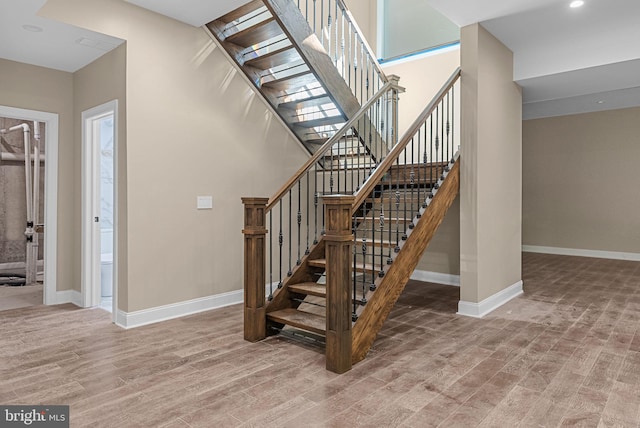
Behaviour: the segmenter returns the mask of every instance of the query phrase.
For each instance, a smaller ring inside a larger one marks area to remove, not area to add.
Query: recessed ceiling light
[[[575,0],[570,3],[570,7],[572,8],[576,8],[580,7],[584,5],[584,1],[582,0]]]
[[[597,103],[598,104],[603,104],[606,102],[602,100],[598,100]]]
[[[26,24],[21,27],[24,29],[24,30],[32,32],[42,32],[43,30],[43,28],[35,25]]]

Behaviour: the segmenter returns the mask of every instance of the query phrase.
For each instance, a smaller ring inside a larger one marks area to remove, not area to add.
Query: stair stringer
[[[458,159],[444,180],[430,203],[413,229],[409,230],[408,236],[394,260],[377,285],[377,288],[353,325],[352,338],[352,360],[354,364],[364,359],[393,307],[397,301],[430,242],[449,209],[459,192],[460,180],[459,163]]]
[[[262,0],[275,18],[280,24],[281,28],[318,80],[323,86],[336,106],[340,109],[346,120],[353,118],[360,108],[360,104],[343,78],[338,72],[334,63],[322,44],[313,31],[299,9],[292,0]],[[387,154],[389,149],[387,145],[376,145],[368,143],[364,137],[362,142],[369,152],[378,160],[384,158]],[[372,143],[383,139],[378,129],[374,126],[369,117],[365,115],[361,121],[363,125],[362,129],[375,130]]]

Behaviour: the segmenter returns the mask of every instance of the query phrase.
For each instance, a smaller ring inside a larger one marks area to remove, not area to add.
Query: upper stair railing
[[[371,98],[388,80],[374,53],[345,3],[341,0],[294,0],[315,34],[333,61],[335,66],[361,105]]]

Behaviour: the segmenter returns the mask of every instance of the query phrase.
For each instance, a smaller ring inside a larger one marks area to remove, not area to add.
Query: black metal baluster
[[[389,206],[388,210],[390,219],[389,218],[388,235],[388,248],[387,263],[391,265],[391,246],[393,242],[393,225],[391,219],[394,214],[394,210],[393,208],[395,204],[396,230],[395,236],[396,240],[396,246],[398,246],[398,240],[399,232],[398,225],[399,211],[400,195],[397,178],[395,188],[393,183],[394,177],[393,167],[392,165],[387,173],[389,176],[389,190],[390,194],[389,199]],[[394,173],[399,175],[399,161],[396,166],[398,170]]]
[[[341,159],[345,158],[344,157],[345,146],[342,138],[339,138],[337,144],[337,156],[338,160],[337,167],[337,174],[336,172],[337,180],[337,193],[340,193],[340,171],[342,164]],[[342,152],[341,150],[341,146],[343,146]]]
[[[447,93],[447,108],[446,129],[446,158],[447,162],[450,158],[449,145],[450,147],[450,97],[450,93]]]
[[[359,137],[356,146],[356,154],[358,161],[358,166],[356,169],[356,191],[360,190],[360,182],[361,184],[360,177],[360,147],[362,144],[360,143],[360,139]],[[351,145],[353,145],[353,141],[354,139],[352,135],[351,140]]]
[[[298,241],[297,256],[296,265],[301,265],[301,226],[302,222],[301,199],[301,180],[298,180],[298,207],[296,220],[297,220]]]
[[[397,188],[394,194],[395,203],[396,211],[396,215],[399,216],[399,208],[401,196],[399,191]],[[396,231],[394,252],[398,253],[400,250],[399,241],[400,243],[400,235],[398,230]],[[390,243],[394,242],[391,238],[391,231],[390,233]]]
[[[354,323],[357,319],[356,309],[357,307],[357,275],[356,266],[357,262],[356,235],[356,221],[354,217],[352,225],[352,232],[354,236],[353,255],[353,266],[352,273],[353,277],[352,288],[352,320]]]
[[[289,228],[288,241],[289,252],[288,250],[289,256],[289,268],[287,273],[287,277],[292,275],[292,188],[289,191],[289,209],[288,222]]]
[[[422,177],[422,165],[420,165],[421,153],[422,142],[421,135],[421,128],[419,128],[416,134],[417,137],[418,149],[416,164],[417,172],[417,180],[418,184],[417,191],[417,202],[418,200],[417,209],[418,217],[422,216],[420,213],[420,209],[422,202],[422,184],[423,186]]]
[[[279,279],[278,288],[282,288],[283,284],[283,276],[282,272],[283,258],[283,203],[280,199],[279,205],[280,209],[279,224],[279,232],[278,236],[279,248]]]
[[[443,171],[444,151],[445,142],[444,135],[445,130],[444,129],[444,120],[445,114],[444,110],[445,106],[444,97],[440,104],[440,119],[441,123],[440,130],[440,145],[441,143],[440,152],[440,163],[439,163],[441,170],[437,177],[440,177]]]
[[[453,160],[453,155],[457,152],[457,148],[454,148],[455,144],[455,120],[456,116],[455,111],[455,85],[451,87],[452,101],[452,119],[451,117],[452,125],[452,158]]]
[[[366,297],[366,281],[367,275],[366,266],[367,254],[368,246],[367,248],[366,238],[363,238],[362,243],[363,270],[362,275],[362,297],[360,300],[360,305],[364,306],[367,302]],[[354,300],[356,297],[355,292],[354,294]]]
[[[381,186],[381,193],[380,191],[381,198],[381,202],[380,206],[381,206],[379,219],[380,235],[380,269],[378,274],[379,278],[384,276],[384,253],[383,249],[384,231],[385,222],[384,205],[384,187]],[[374,270],[375,268],[375,246],[373,251],[374,255],[372,263]]]
[[[326,156],[323,162],[322,183],[322,196],[324,197],[326,194]],[[321,229],[321,235],[324,236],[325,234],[325,211],[323,206],[321,206],[321,216],[322,220]]]
[[[372,283],[375,281],[374,276],[375,278],[376,251],[376,221],[380,220],[376,216],[376,207],[375,198],[377,190],[373,190],[373,194],[371,208],[371,234],[372,242],[371,265]],[[382,216],[383,206],[383,200],[382,185],[378,194],[380,198],[380,211]],[[383,235],[381,231],[380,236],[380,246],[382,243]],[[365,265],[366,268],[366,262]]]
[[[269,216],[269,233],[269,249],[269,288],[270,292],[268,298],[270,302],[273,298],[273,241],[273,231],[272,220],[273,214],[270,210],[268,214]]]
[[[439,165],[440,161],[439,152],[440,139],[439,124],[439,105],[437,105],[435,111],[436,132],[435,139],[435,179],[437,180],[439,176]],[[434,186],[436,190],[440,186],[436,182]]]
[[[334,194],[333,188],[334,186],[334,179],[333,175],[334,171],[334,161],[335,155],[333,147],[329,150],[331,150],[331,161],[330,178],[329,180],[330,194]]]
[[[307,202],[306,210],[306,246],[305,255],[308,255],[310,251],[310,247],[309,243],[310,237],[310,201],[311,197],[309,191],[310,185],[309,180],[310,182],[310,174],[308,169],[306,176],[307,180],[306,189],[306,204]]]
[[[317,170],[316,172],[315,188],[314,197],[314,206],[315,226],[314,239],[313,243],[314,245],[318,243],[318,209],[319,197],[319,193],[317,190]]]
[[[349,140],[345,133],[345,146],[350,147],[348,151],[349,157],[345,157],[344,164],[344,180],[343,178],[344,186],[344,193],[349,194],[354,193],[349,191],[348,183],[348,179],[349,163],[353,168],[353,142]],[[348,145],[347,143],[348,140]]]

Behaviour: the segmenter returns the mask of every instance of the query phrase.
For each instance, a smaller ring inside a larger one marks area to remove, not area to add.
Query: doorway
[[[5,303],[22,306],[33,304],[58,304],[64,296],[58,296],[56,281],[57,256],[56,252],[57,234],[58,130],[58,118],[57,114],[0,105],[0,116],[4,119],[1,128],[5,130],[1,141],[0,164],[12,169],[15,181],[20,182],[21,194],[15,198],[11,197],[13,190],[3,189],[3,197],[10,198],[1,204],[6,210],[13,209],[13,213],[6,212],[2,229],[7,238],[1,243],[3,272],[17,272],[16,283],[38,283],[37,293],[16,287],[6,292],[16,301]],[[29,152],[31,159],[28,167],[25,161],[25,152]],[[10,184],[11,178],[5,175],[2,181],[4,185]],[[16,212],[23,212],[15,218]]]
[[[82,113],[82,131],[83,135],[82,152],[82,193],[83,197],[82,210],[82,291],[84,307],[99,307],[111,312],[114,320],[117,309],[116,284],[117,272],[115,263],[117,250],[116,179],[117,121],[117,99],[88,110]]]

